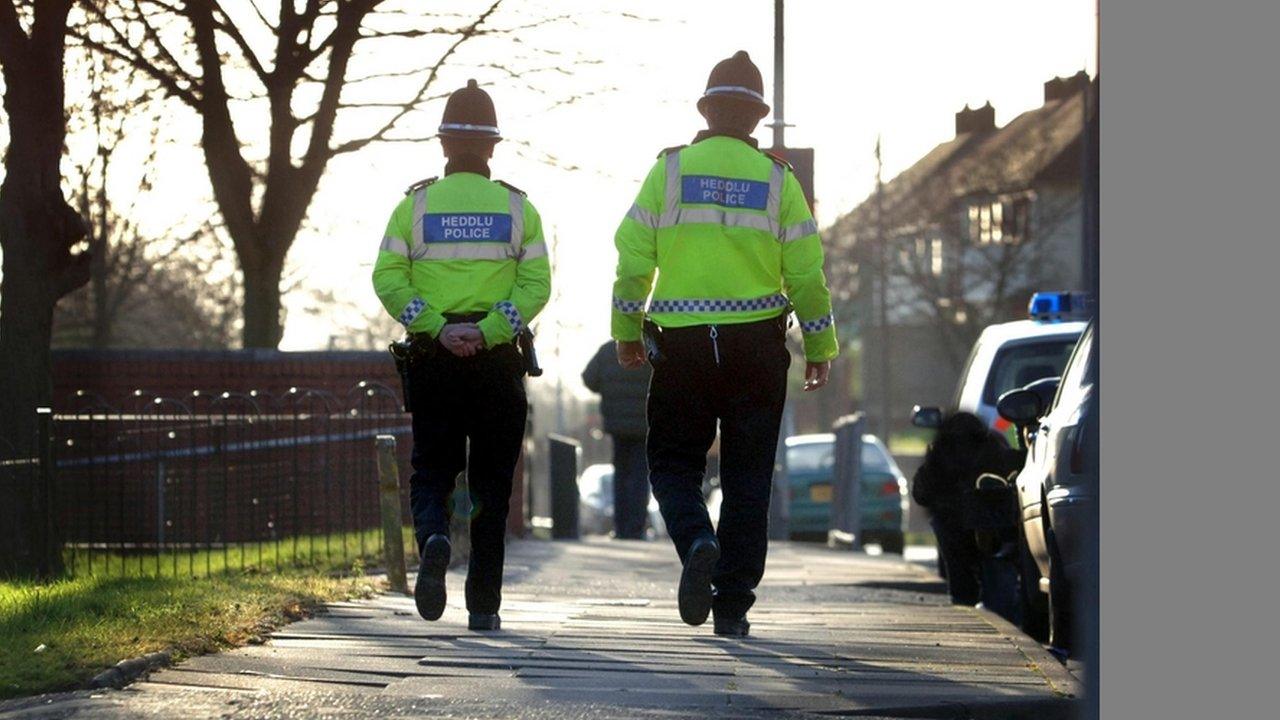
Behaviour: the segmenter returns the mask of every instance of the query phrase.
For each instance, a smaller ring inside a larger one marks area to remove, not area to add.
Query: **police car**
[[[973,347],[962,372],[950,407],[954,410],[973,413],[999,432],[1012,433],[1011,424],[997,413],[996,404],[999,397],[1007,391],[1025,386],[1040,379],[1060,376],[1088,320],[1091,304],[1086,294],[1066,292],[1040,292],[1034,294],[1029,304],[1029,319],[991,325],[984,330]],[[935,406],[915,406],[911,423],[917,427],[936,428],[942,423],[943,411]]]

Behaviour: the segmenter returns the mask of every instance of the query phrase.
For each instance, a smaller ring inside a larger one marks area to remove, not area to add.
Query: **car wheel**
[[[1069,581],[1066,579],[1051,531],[1047,538],[1049,546],[1050,566],[1050,591],[1048,599],[1050,624],[1049,631],[1049,645],[1071,652],[1073,646],[1073,609]]]
[[[1019,580],[1019,596],[1022,630],[1038,642],[1047,642],[1049,638],[1049,613],[1048,598],[1039,589],[1040,573],[1026,541],[1025,528],[1020,528],[1018,532]]]

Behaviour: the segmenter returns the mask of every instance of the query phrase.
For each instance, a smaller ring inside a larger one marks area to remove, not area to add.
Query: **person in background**
[[[647,366],[642,373],[625,370],[617,363],[614,342],[608,341],[602,345],[583,372],[582,378],[587,388],[601,396],[600,406],[604,432],[612,437],[614,480],[614,536],[621,539],[644,539],[650,493],[645,445],[647,430],[645,406],[651,374]]]

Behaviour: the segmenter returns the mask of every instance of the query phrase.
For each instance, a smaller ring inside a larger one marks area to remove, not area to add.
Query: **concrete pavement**
[[[189,660],[120,691],[82,691],[0,704],[0,718],[89,717],[362,717],[681,718],[939,717],[943,718],[1068,717],[1078,684],[1048,652],[993,615],[947,604],[940,580],[895,556],[876,557],[792,544],[774,544],[756,608],[751,612],[752,636],[742,641],[715,637],[709,623],[696,629],[680,623],[674,598],[678,566],[671,544],[593,540],[581,542],[514,541],[509,548],[502,632],[483,635],[466,631],[461,572],[449,572],[450,604],[441,622],[427,623],[417,617],[411,598],[386,594],[363,602],[333,604],[327,614],[284,627],[266,644]]]

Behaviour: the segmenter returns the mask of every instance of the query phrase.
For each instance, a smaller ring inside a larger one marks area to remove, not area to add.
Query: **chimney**
[[[1089,84],[1089,78],[1085,70],[1080,70],[1075,75],[1064,78],[1056,77],[1044,83],[1044,100],[1045,104],[1056,101],[1066,99],[1083,90]]]
[[[986,132],[995,130],[994,108],[989,101],[983,107],[976,109],[970,109],[968,105],[955,114],[955,124],[957,136],[968,133]]]

